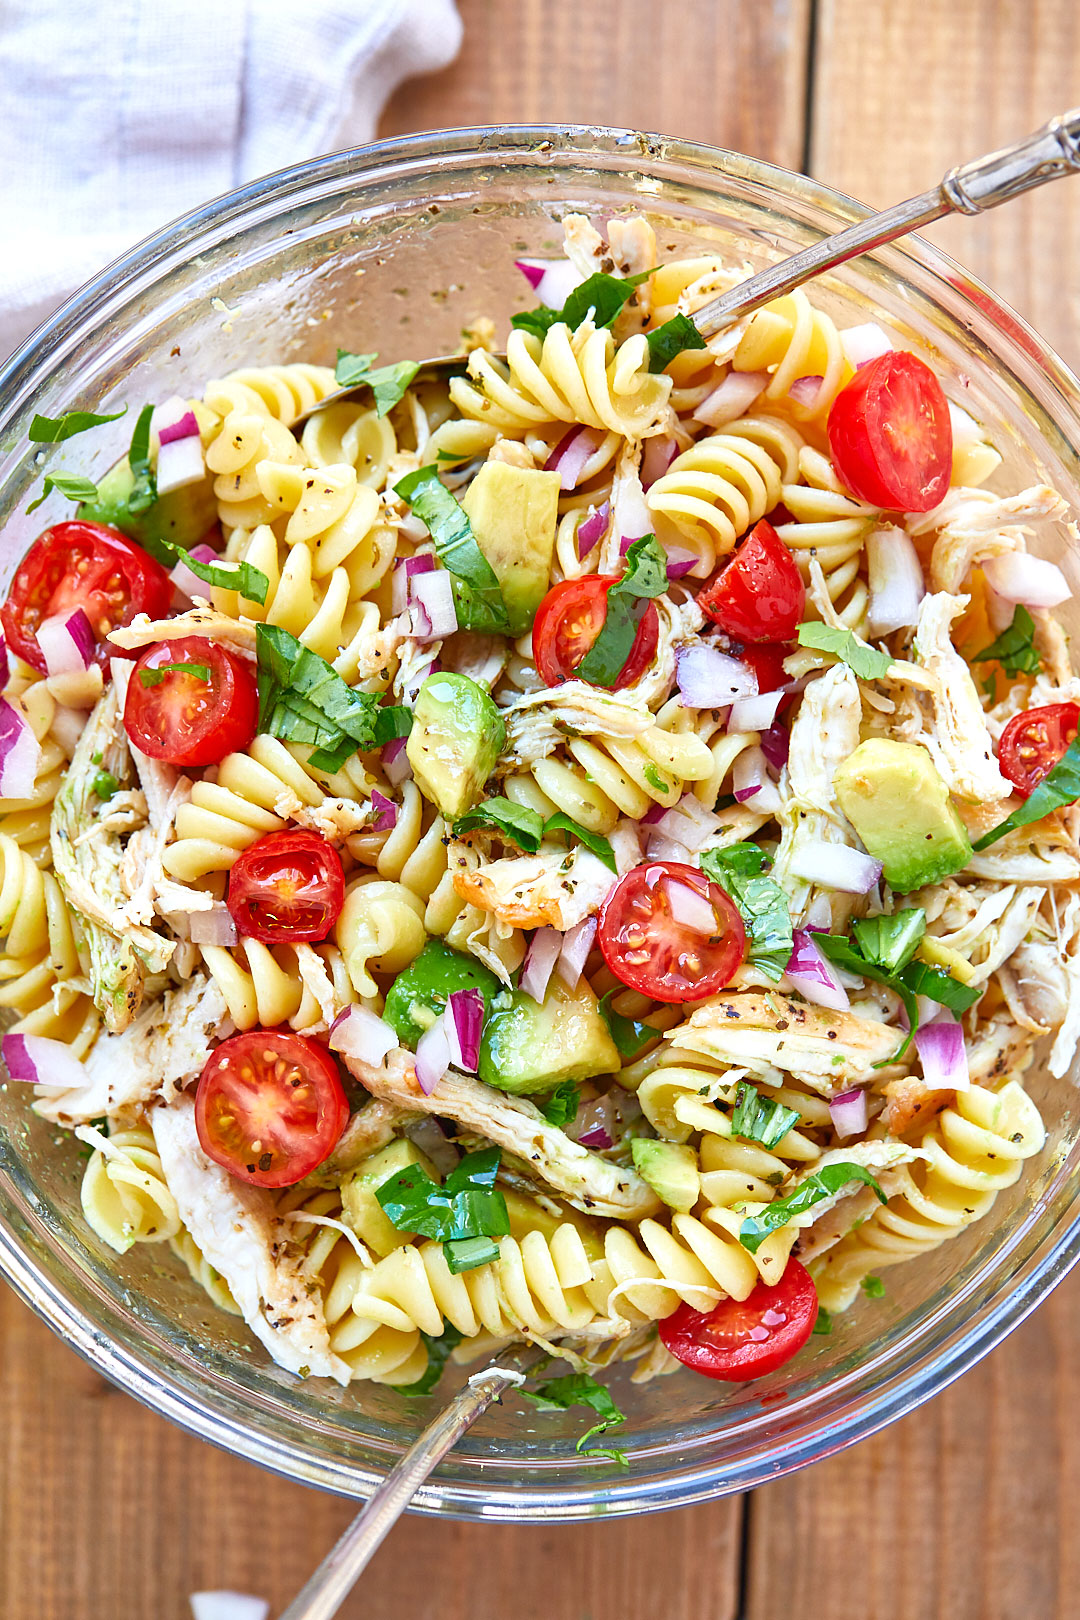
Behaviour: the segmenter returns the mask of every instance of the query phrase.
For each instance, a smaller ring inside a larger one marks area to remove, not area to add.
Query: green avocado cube
[[[487,692],[468,676],[442,671],[425,679],[416,698],[413,726],[405,748],[418,788],[448,820],[456,819],[477,802],[506,740],[503,718]]]
[[[874,737],[861,744],[835,771],[834,786],[839,804],[870,854],[882,863],[884,878],[896,892],[906,893],[960,871],[972,857],[972,847],[965,828],[928,751],[920,745]]]
[[[520,638],[530,629],[538,606],[548,590],[558,517],[558,502],[561,484],[560,474],[489,461],[477,472],[462,501],[476,541],[497,576],[507,610],[511,637]]]

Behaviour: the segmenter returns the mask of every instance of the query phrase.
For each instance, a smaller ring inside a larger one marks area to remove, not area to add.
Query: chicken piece
[[[997,556],[1025,549],[1023,524],[1037,519],[1063,519],[1068,511],[1061,497],[1048,485],[1040,485],[1009,497],[1001,497],[981,488],[951,488],[941,503],[928,513],[908,516],[904,525],[911,536],[939,530],[931,553],[930,584],[932,592],[959,593],[973,565]]]
[[[304,1034],[319,1033],[327,1030],[350,1002],[342,999],[331,977],[326,963],[310,943],[297,942],[293,947],[301,980],[310,997],[318,1006],[320,1018],[311,1023],[306,1023],[302,1026]]]
[[[1059,910],[1055,905],[1056,957],[1059,969],[1064,973],[1066,1012],[1059,1025],[1049,1058],[1049,1069],[1057,1077],[1067,1074],[1075,1058],[1077,1044],[1080,1039],[1080,895],[1073,893]],[[1033,942],[1019,949],[1016,959],[1019,971],[1038,976],[1045,957],[1041,960],[1034,955],[1037,946]],[[1040,981],[1039,1000],[1044,1006],[1053,993],[1048,969],[1046,977]],[[1051,1024],[1058,1024],[1058,1018],[1052,1017]]]
[[[224,1279],[245,1320],[278,1365],[295,1374],[333,1378],[345,1385],[351,1377],[348,1365],[333,1353],[318,1286],[302,1275],[302,1252],[291,1243],[289,1226],[276,1216],[271,1194],[232,1177],[204,1154],[196,1132],[193,1101],[183,1096],[172,1107],[157,1106],[151,1111],[151,1123],[167,1186],[174,1197],[182,1221],[203,1256]]]
[[[894,1190],[894,1179],[889,1175],[901,1166],[923,1156],[917,1147],[885,1138],[877,1138],[853,1143],[828,1150],[803,1172],[784,1184],[780,1196],[787,1194],[831,1164],[855,1164],[868,1170],[878,1181],[887,1196]],[[815,1226],[841,1203],[854,1195],[867,1184],[853,1180],[825,1199],[793,1218],[789,1225],[804,1230]],[[873,1197],[873,1188],[867,1189]]]
[[[79,917],[88,945],[94,998],[110,1030],[121,1032],[132,1021],[141,1003],[146,975],[162,973],[174,951],[173,943],[130,916],[132,894],[124,879],[126,851],[121,837],[146,823],[143,795],[125,795],[127,802],[117,810],[120,793],[105,801],[97,795],[94,784],[103,770],[120,782],[131,781],[131,755],[122,723],[119,692],[113,683],[99,701],[89,717],[53,806],[50,837],[54,868],[67,900]]]
[[[624,689],[627,697],[654,710],[660,707],[670,695],[676,683],[676,656],[679,649],[691,643],[702,629],[703,615],[694,597],[684,592],[683,599],[678,601],[666,594],[654,599],[659,619],[657,648],[650,666],[637,681]]]
[[[638,737],[651,729],[654,723],[653,716],[644,704],[614,693],[608,693],[579,680],[573,680],[517,698],[504,712],[508,742],[497,766],[500,772],[533,765],[553,752],[569,733],[576,735],[599,735],[606,738],[628,739]]]
[[[1030,1034],[1015,1023],[1009,1015],[1000,1012],[985,1025],[981,1027],[974,1040],[968,1043],[968,1069],[971,1083],[997,1090],[1009,1080],[1019,1079],[1033,1059],[1034,1051]]]
[[[930,1087],[920,1077],[909,1076],[886,1083],[885,1089],[886,1103],[885,1118],[889,1132],[895,1136],[903,1135],[917,1127],[925,1126],[949,1102],[951,1093],[940,1088]]]
[[[149,757],[129,742],[129,746],[147,804],[148,824],[131,834],[124,853],[120,875],[131,896],[121,915],[132,924],[151,925],[155,916],[182,909],[175,905],[175,885],[165,876],[162,863],[165,848],[172,837],[177,811],[190,797],[192,782],[167,763]],[[201,903],[196,909],[206,909]]]
[[[466,676],[489,692],[504,671],[509,655],[510,649],[505,637],[460,630],[451,636],[443,645],[441,660],[443,668]],[[520,448],[514,440],[499,441]]]
[[[202,636],[224,645],[234,652],[254,658],[256,627],[254,621],[243,617],[233,618],[212,608],[206,600],[196,597],[194,607],[182,614],[167,619],[152,621],[146,613],[137,614],[130,624],[111,632],[108,639],[113,644],[126,650],[138,649],[155,642],[172,640],[193,635]]]
[[[836,769],[859,745],[862,708],[858,681],[850,668],[839,663],[808,683],[791,729],[789,759],[781,780],[780,841],[773,875],[790,896],[792,919],[798,927],[805,919],[818,891],[814,885],[793,873],[801,851],[808,844],[824,843],[857,846],[856,836],[836,802],[833,783]],[[844,928],[851,901],[833,890],[824,891],[832,907],[834,926]]]
[[[638,214],[624,219],[612,218],[607,223],[608,241],[616,275],[624,278],[652,271],[659,263],[655,232],[645,218]]]
[[[496,915],[504,923],[527,929],[550,925],[565,932],[598,910],[616,880],[608,867],[589,850],[578,847],[569,852],[546,844],[534,855],[521,854],[473,868],[454,842],[448,847],[448,862],[453,875],[454,889],[464,900]]]
[[[970,859],[963,873],[992,884],[1028,883],[1046,886],[1080,881],[1080,860],[1076,840],[1069,830],[1068,812],[1058,810],[1037,822],[1016,829]],[[1014,806],[1007,803],[981,806],[960,806],[962,817],[973,841],[998,824]]]
[[[33,1108],[41,1117],[65,1126],[124,1113],[159,1096],[171,1101],[178,1089],[201,1072],[217,1039],[224,1035],[228,1011],[223,994],[214,982],[199,974],[177,989],[165,991],[161,1001],[150,1002],[121,1034],[100,1033],[84,1061],[85,1083],[78,1088],[39,1094]]]
[[[612,273],[614,267],[604,239],[584,214],[571,213],[564,217],[564,253],[584,280],[596,273]]]
[[[330,1156],[305,1179],[304,1185],[314,1187],[337,1187],[342,1176],[402,1133],[405,1127],[422,1117],[418,1110],[405,1108],[373,1097],[352,1116]]]
[[[548,1124],[540,1110],[525,1097],[502,1094],[476,1079],[449,1069],[430,1097],[424,1095],[416,1079],[412,1054],[399,1049],[390,1052],[380,1068],[346,1056],[348,1069],[373,1096],[414,1113],[423,1112],[454,1120],[518,1157],[574,1207],[593,1215],[638,1220],[659,1212],[660,1200],[636,1173],[601,1158]]]
[[[715,996],[695,1007],[688,1021],[665,1033],[675,1052],[699,1053],[721,1064],[745,1069],[756,1076],[771,1078],[778,1070],[788,1072],[825,1097],[834,1097],[857,1084],[878,1080],[881,1072],[874,1065],[887,1063],[900,1046],[904,1033],[883,1022],[848,1012],[827,1010],[775,992],[759,993],[744,992]]]
[[[894,661],[887,678],[890,682],[905,683],[930,696],[934,726],[904,740],[917,741],[927,748],[951,793],[974,803],[996,802],[1008,798],[1013,789],[999,770],[985,716],[969,666],[953,646],[950,627],[967,605],[967,598],[938,592],[926,596],[920,606],[916,634],[919,663]]]
[[[337,848],[341,847],[349,836],[370,826],[373,815],[372,800],[358,801],[340,798],[327,800],[315,805],[300,804],[289,810],[288,818],[301,826],[316,832]]]

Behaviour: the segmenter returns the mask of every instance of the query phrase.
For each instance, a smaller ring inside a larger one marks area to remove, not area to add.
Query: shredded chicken
[[[1050,486],[1040,485],[1006,498],[978,488],[952,488],[933,511],[908,517],[905,525],[909,534],[918,535],[939,531],[931,553],[930,580],[931,591],[958,594],[973,566],[996,556],[1025,549],[1025,523],[1043,519],[1062,519],[1068,513],[1064,502]]]
[[[501,771],[531,766],[552,753],[567,735],[597,735],[618,740],[639,737],[653,727],[654,718],[646,706],[615,693],[607,693],[578,679],[518,697],[505,712],[507,743],[498,765]]]
[[[195,598],[195,606],[186,612],[166,619],[151,620],[146,613],[137,614],[130,624],[111,632],[108,639],[113,644],[126,650],[138,649],[156,642],[173,640],[192,635],[202,636],[252,658],[255,654],[255,622],[246,618],[233,618],[216,610],[205,599]]]
[[[364,1159],[390,1143],[408,1125],[422,1116],[418,1110],[399,1106],[373,1097],[352,1116],[330,1156],[305,1180],[305,1185],[337,1187],[342,1176],[354,1168]]]
[[[546,844],[534,855],[520,854],[473,868],[454,842],[448,847],[448,859],[455,890],[463,899],[497,916],[501,921],[519,928],[535,928],[547,925],[566,931],[597,911],[615,880],[609,868],[587,849],[577,847],[568,852]]]
[[[836,803],[833,782],[836,769],[859,745],[862,708],[858,682],[852,670],[839,663],[808,683],[791,729],[789,759],[781,779],[780,842],[773,875],[791,897],[791,916],[797,925],[804,921],[817,891],[813,885],[793,873],[801,852],[808,844],[827,843],[856,846],[855,834]],[[836,927],[845,925],[849,900],[835,891],[827,891]]]
[[[743,1068],[757,1076],[771,1078],[779,1071],[791,1073],[821,1095],[832,1098],[857,1084],[879,1079],[878,1064],[887,1063],[901,1043],[896,1027],[848,1012],[826,1010],[781,994],[741,992],[713,997],[695,1007],[687,1022],[664,1035],[676,1051],[698,1052],[720,1063]]]

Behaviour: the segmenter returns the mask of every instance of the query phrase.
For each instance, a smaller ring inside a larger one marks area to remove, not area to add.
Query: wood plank
[[[509,122],[577,122],[660,131],[734,148],[798,168],[803,146],[805,69],[809,0],[683,0],[678,6],[650,0],[576,0],[458,0],[466,31],[460,61],[441,73],[403,85],[387,109],[379,133],[390,136],[420,129]]]

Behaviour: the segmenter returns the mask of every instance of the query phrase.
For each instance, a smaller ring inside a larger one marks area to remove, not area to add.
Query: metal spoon
[[[956,212],[972,215],[987,211],[1051,180],[1080,171],[1080,107],[1052,119],[1041,130],[1005,148],[949,170],[937,186],[835,233],[758,273],[701,308],[691,317],[702,334],[709,338],[771,300],[788,293],[812,277]],[[421,363],[416,382],[440,380],[466,370],[467,356],[437,356]],[[328,406],[362,395],[366,387],[363,383],[330,394],[292,424],[294,430]]]

